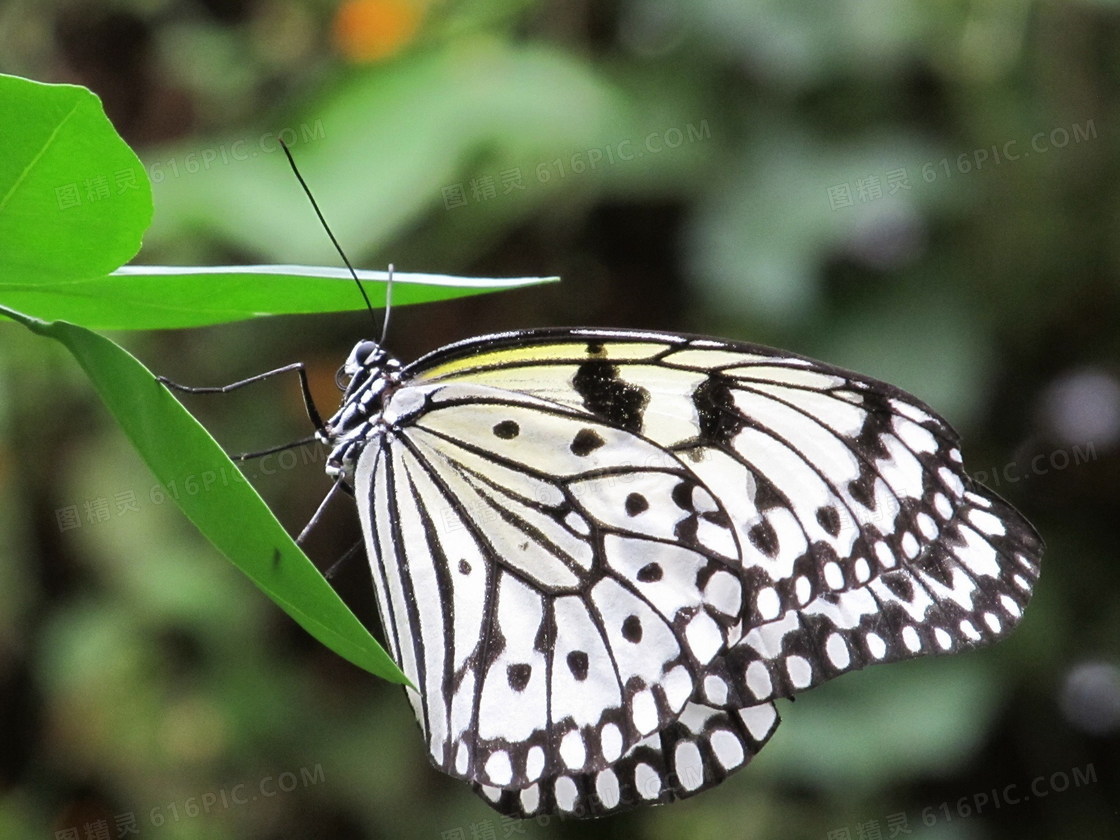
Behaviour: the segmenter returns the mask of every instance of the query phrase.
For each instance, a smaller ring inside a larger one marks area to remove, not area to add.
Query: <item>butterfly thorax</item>
[[[340,408],[317,434],[318,439],[332,448],[327,460],[326,472],[330,475],[351,484],[357,460],[366,445],[380,433],[385,405],[402,380],[400,363],[373,341],[363,340],[356,345],[336,375],[336,383],[344,393]]]

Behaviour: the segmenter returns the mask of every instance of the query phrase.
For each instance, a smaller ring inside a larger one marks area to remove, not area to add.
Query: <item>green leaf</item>
[[[42,321],[2,306],[0,311],[37,334],[59,341],[76,357],[110,410],[167,493],[199,530],[261,589],[314,637],[359,667],[393,682],[406,683],[405,677],[286,532],[251,485],[203,427],[139,361],[109,339],[70,323]]]
[[[165,329],[203,326],[271,315],[363,310],[365,303],[346,269],[273,265],[200,267],[127,266],[109,275],[61,282],[14,283],[0,281],[0,301],[18,311],[45,320],[66,320],[97,329]],[[466,278],[393,272],[392,305],[396,306],[447,299],[555,281],[559,278]],[[371,271],[357,271],[374,307],[384,306],[387,273]]]
[[[48,85],[0,74],[0,112],[4,117],[0,130],[0,243],[0,284],[58,282],[104,275],[131,259],[139,250],[142,234],[152,219],[152,202],[149,181],[137,156],[118,136],[102,110],[99,99],[87,89],[68,85]]]

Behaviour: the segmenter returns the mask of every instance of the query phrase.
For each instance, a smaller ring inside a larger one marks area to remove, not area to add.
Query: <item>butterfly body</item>
[[[470,783],[490,804],[510,814],[599,815],[646,802],[670,801],[709,788],[749,761],[778,726],[774,702],[866,664],[961,650],[1002,636],[1020,619],[1038,572],[1042,541],[1014,509],[966,477],[954,431],[919,400],[892,386],[792,354],[744,343],[643,331],[555,329],[514,332],[459,341],[402,367],[374,342],[359,342],[340,372],[343,405],[319,434],[331,448],[327,471],[355,491],[389,649],[413,685],[407,690],[435,766]]]

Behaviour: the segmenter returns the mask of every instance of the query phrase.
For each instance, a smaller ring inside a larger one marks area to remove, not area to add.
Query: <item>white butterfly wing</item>
[[[1019,621],[1038,573],[1042,542],[1018,512],[964,475],[955,432],[922,403],[888,384],[763,347],[660,334],[593,330],[552,330],[483,337],[444,348],[405,369],[409,384],[389,402],[387,438],[360,458],[356,482],[384,621],[395,656],[421,693],[410,693],[436,765],[473,783],[487,800],[508,813],[603,813],[635,804],[690,795],[716,783],[760,748],[778,723],[771,701],[868,664],[966,648],[1004,635]]]

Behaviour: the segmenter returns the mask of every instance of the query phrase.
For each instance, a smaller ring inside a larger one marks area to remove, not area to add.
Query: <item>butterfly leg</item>
[[[318,524],[324,512],[333,499],[336,494],[340,489],[347,490],[346,486],[341,480],[337,480],[332,486],[308,522],[297,537],[295,541],[298,545],[303,545],[304,541],[313,528]],[[333,573],[334,569],[347,557],[354,552],[352,548],[331,568],[330,572]]]
[[[275,376],[293,371],[298,375],[307,414],[317,432],[325,432],[325,425],[311,395],[304,363],[296,362],[291,364],[244,379],[224,386],[202,387],[181,385],[163,376],[156,376],[157,380],[170,389],[185,393],[197,394],[218,393],[228,393],[243,387]]]

